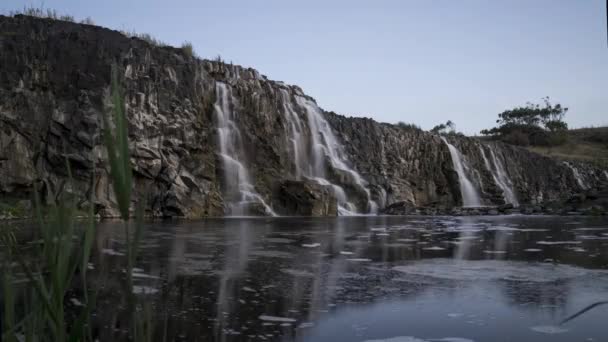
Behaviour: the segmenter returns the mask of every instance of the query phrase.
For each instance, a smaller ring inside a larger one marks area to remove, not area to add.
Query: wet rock
[[[330,186],[321,185],[313,181],[306,180],[304,181],[296,181],[288,180],[283,182],[279,185],[273,198],[273,206],[278,213],[282,215],[309,216],[335,216],[338,214],[337,207],[337,201],[330,187]]]
[[[401,201],[399,202],[393,203],[384,208],[382,211],[383,214],[392,215],[412,215],[416,214],[420,212],[412,202],[406,201]],[[429,208],[425,208],[421,211],[428,212]]]

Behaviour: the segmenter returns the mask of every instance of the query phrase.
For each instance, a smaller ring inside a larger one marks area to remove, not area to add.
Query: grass
[[[40,235],[36,242],[25,246],[18,243],[14,228],[0,226],[0,249],[3,253],[1,281],[2,291],[2,341],[93,341],[91,318],[95,308],[99,284],[94,284],[90,289],[87,280],[87,274],[96,226],[93,208],[89,209],[82,231],[76,227],[83,223],[78,220],[77,199],[70,194],[63,194],[57,203],[51,203],[47,213],[43,213],[39,198],[34,196],[34,215],[36,222],[35,234]],[[143,207],[138,205],[135,221],[129,221],[132,181],[124,98],[119,84],[117,71],[115,66],[112,71],[111,115],[104,115],[104,137],[110,165],[110,175],[124,226],[127,247],[125,291],[128,301],[127,309],[130,314],[130,336],[136,341],[148,341],[152,339],[151,311],[148,305],[140,304],[133,293],[132,271],[137,257],[138,246],[143,232]],[[78,274],[82,288],[82,298],[77,299],[83,304],[74,317],[66,315],[65,299],[68,292],[75,284]],[[19,286],[14,282],[21,277],[25,277],[26,282]],[[69,178],[71,183],[70,165],[66,162]]]
[[[9,16],[22,15],[55,20],[65,21],[74,23],[78,22],[72,15],[62,15],[53,9],[46,9],[42,7],[27,6],[20,10],[12,11],[7,12]],[[171,46],[168,44],[147,33],[139,33],[135,31],[121,30],[120,31],[123,35],[129,38],[135,38],[140,39],[154,46],[160,47]],[[189,58],[198,58],[198,57],[191,42],[186,41],[180,46],[185,56]],[[91,17],[86,17],[78,23],[89,25],[95,25],[95,23]]]
[[[587,128],[571,130],[568,131],[568,141],[562,145],[550,147],[546,147],[532,146],[526,148],[529,150],[544,155],[562,160],[578,161],[591,163],[599,166],[608,168],[608,127],[600,127],[596,128]]]
[[[52,9],[46,9],[43,7],[37,7],[31,6],[29,7],[25,6],[22,10],[12,11],[8,12],[10,16],[20,15],[33,16],[31,17],[44,18],[72,22],[76,22],[75,18],[70,15],[60,15],[56,10]]]
[[[183,43],[182,42],[181,48],[185,55],[189,58],[197,57],[192,44],[192,43],[187,41]]]
[[[158,39],[147,33],[139,33],[134,31],[130,31],[122,30],[120,32],[127,37],[132,38],[137,38],[142,40],[154,46],[160,47],[167,46],[169,45]]]

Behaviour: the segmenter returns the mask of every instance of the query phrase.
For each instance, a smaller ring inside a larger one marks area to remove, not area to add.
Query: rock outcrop
[[[315,182],[307,181],[302,181],[286,180],[280,184],[273,197],[273,206],[279,214],[301,216],[313,216],[317,217],[324,216],[338,216],[337,200],[330,187],[326,185],[321,185]]]
[[[299,215],[336,215],[337,211],[372,213],[387,207],[433,207],[449,208],[463,204],[459,178],[447,147],[437,135],[362,118],[349,118],[321,110],[300,88],[269,80],[255,70],[218,61],[198,60],[178,48],[154,46],[137,38],[129,38],[116,31],[93,26],[25,16],[0,17],[0,198],[15,201],[29,199],[35,188],[47,202],[66,192],[77,194],[83,207],[94,205],[101,216],[117,216],[116,203],[108,176],[107,158],[102,141],[102,116],[108,109],[107,100],[112,64],[117,65],[125,92],[134,178],[133,201],[143,201],[148,214],[156,217],[179,216],[192,218],[225,215],[236,201],[250,205],[248,213]],[[476,189],[485,205],[500,205],[513,199],[505,194],[507,188],[520,204],[537,204],[569,197],[578,192],[594,188],[607,173],[585,165],[566,164],[503,144],[456,136],[447,139],[460,150]],[[69,182],[66,164],[74,178]]]

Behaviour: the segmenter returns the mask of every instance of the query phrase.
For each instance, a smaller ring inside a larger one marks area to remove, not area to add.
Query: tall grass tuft
[[[96,307],[98,284],[89,289],[87,281],[87,273],[96,227],[94,206],[90,206],[85,222],[77,220],[78,207],[76,196],[70,193],[62,193],[57,202],[51,203],[43,209],[36,190],[34,191],[35,231],[38,236],[27,247],[19,244],[14,230],[0,226],[1,277],[2,297],[0,341],[95,341],[91,328],[91,316]],[[129,209],[131,201],[132,175],[130,160],[127,123],[123,93],[119,83],[117,68],[113,66],[110,97],[112,114],[104,114],[104,140],[110,165],[110,178],[124,225],[127,244],[126,276],[125,291],[129,304],[131,336],[135,341],[152,341],[152,315],[149,306],[138,307],[137,299],[133,293],[132,272],[137,256],[137,250],[143,231],[143,205],[137,205],[134,235],[129,234]],[[67,292],[74,287],[77,273],[81,278],[83,293],[78,300],[83,303],[75,317],[66,315],[65,305]],[[71,168],[66,160],[69,182],[72,183]],[[89,202],[93,204],[93,191]],[[94,185],[95,174],[90,178]],[[143,311],[145,315],[138,315],[138,311]],[[19,278],[25,282],[15,283]]]
[[[188,41],[186,41],[182,43],[181,48],[184,53],[186,56],[187,57],[191,59],[191,58],[196,57],[196,54],[193,47],[192,43]]]
[[[128,124],[125,113],[125,105],[123,93],[118,81],[118,76],[117,67],[112,67],[112,78],[111,76],[112,87],[111,92],[112,116],[104,115],[104,140],[110,165],[110,174],[120,213],[123,220],[127,221],[130,215],[129,210],[131,197],[132,179],[132,173],[130,159],[128,136]]]

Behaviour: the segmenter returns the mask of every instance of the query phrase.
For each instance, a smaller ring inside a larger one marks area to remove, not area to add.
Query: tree
[[[549,97],[544,97],[542,105],[538,104],[528,103],[524,106],[511,109],[498,114],[497,127],[480,131],[480,133],[512,144],[521,145],[556,145],[564,143],[566,139],[565,131],[568,129],[567,125],[563,120],[569,108],[563,107],[559,103],[554,105],[551,104]]]
[[[454,133],[455,131],[455,123],[450,120],[448,120],[445,124],[441,124],[437,125],[431,129],[431,132],[439,134],[443,134]]]

